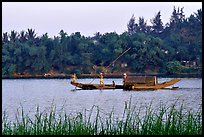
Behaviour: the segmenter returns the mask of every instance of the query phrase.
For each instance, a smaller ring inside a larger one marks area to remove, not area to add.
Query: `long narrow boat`
[[[75,82],[71,81],[71,84],[76,87],[83,89],[116,89],[117,88],[116,85],[110,84],[93,84],[83,83]]]
[[[179,87],[165,88],[175,84],[176,83],[182,79],[173,79],[171,80],[166,82],[160,83],[156,83],[153,85],[152,85],[148,83],[138,83],[140,84],[136,83],[137,84],[133,83],[126,83],[123,85],[104,84],[103,85],[99,84],[93,84],[83,83],[75,82],[71,81],[71,84],[76,87],[83,89],[116,89],[133,90],[149,90],[166,89],[176,89]]]

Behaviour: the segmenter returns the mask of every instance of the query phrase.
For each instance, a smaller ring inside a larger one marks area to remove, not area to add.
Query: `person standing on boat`
[[[99,74],[100,82],[101,85],[104,84],[103,75],[102,73]]]
[[[113,87],[115,87],[115,82],[113,80],[112,83]]]
[[[75,82],[76,82],[77,77],[75,73],[72,75],[72,81]]]
[[[124,85],[127,78],[127,74],[125,73],[124,72],[123,79],[123,83]]]

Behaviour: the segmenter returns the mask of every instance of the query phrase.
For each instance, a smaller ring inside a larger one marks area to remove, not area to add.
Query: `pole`
[[[116,62],[116,61],[128,51],[132,48],[131,47],[129,48],[120,55],[112,62],[106,67],[106,69]]]
[[[112,62],[104,69],[107,70],[107,68],[111,66],[113,64],[122,56],[131,49],[131,47],[126,50],[121,54]],[[91,84],[95,79],[95,78],[90,82]]]

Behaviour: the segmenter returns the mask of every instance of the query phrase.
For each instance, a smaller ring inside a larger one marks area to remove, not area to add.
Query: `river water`
[[[109,90],[75,90],[75,87],[70,84],[70,79],[5,79],[2,80],[2,114],[5,110],[8,115],[10,120],[14,119],[18,109],[23,108],[24,112],[28,114],[34,114],[38,105],[41,111],[48,111],[50,107],[54,104],[58,110],[62,110],[69,114],[73,114],[75,113],[84,111],[86,109],[91,109],[94,105],[99,107],[104,113],[108,113],[112,111],[117,115],[120,116],[123,112],[125,106],[125,102],[130,102],[131,99],[131,105],[140,107],[143,106],[147,106],[147,104],[152,104],[153,107],[158,107],[161,103],[167,106],[175,103],[179,106],[183,103],[183,107],[187,110],[191,110],[196,112],[200,108],[202,108],[202,78],[182,78],[179,82],[173,85],[179,87],[179,89],[173,90],[166,90],[142,91],[126,91],[121,89]],[[122,79],[118,78],[117,79],[109,78],[111,79],[106,78],[103,83],[111,84],[113,80],[117,84],[122,84]],[[92,82],[95,83],[99,83],[99,79],[82,79],[78,79],[79,82],[88,83]],[[170,80],[172,78],[158,78],[158,82],[162,82]]]

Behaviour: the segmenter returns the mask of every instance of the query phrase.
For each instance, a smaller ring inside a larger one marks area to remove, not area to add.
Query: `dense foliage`
[[[148,26],[143,17],[139,17],[138,24],[133,14],[127,25],[128,30],[119,35],[115,32],[111,32],[103,34],[97,31],[93,37],[86,37],[80,34],[80,32],[76,32],[69,35],[63,30],[59,31],[59,36],[50,39],[47,32],[41,36],[36,36],[36,33],[34,29],[29,29],[26,31],[22,31],[19,33],[14,30],[9,33],[7,32],[3,33],[2,40],[2,76],[12,76],[16,74],[32,74],[32,75],[49,73],[51,71],[69,74],[74,73],[97,73],[99,68],[98,66],[102,66],[106,67],[123,52],[127,49],[132,48],[120,58],[109,68],[108,72],[113,72],[126,71],[139,73],[143,73],[149,70],[159,73],[177,73],[198,71],[195,69],[202,66],[202,10],[200,9],[186,18],[182,8],[177,9],[174,7],[170,20],[171,21],[164,26],[161,19],[162,13],[159,11],[151,21],[152,25]],[[191,64],[189,63],[194,62],[193,69],[191,67],[185,68],[186,63]],[[121,66],[121,64],[127,64],[127,66]]]

